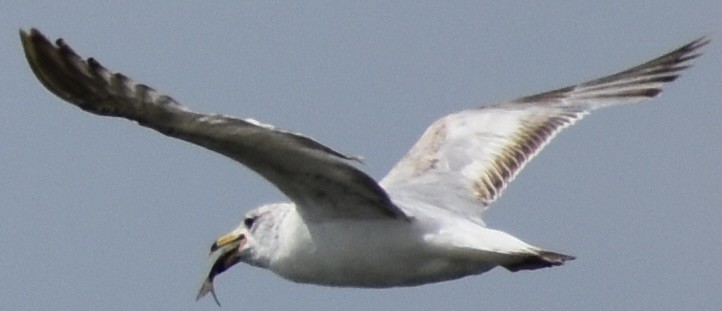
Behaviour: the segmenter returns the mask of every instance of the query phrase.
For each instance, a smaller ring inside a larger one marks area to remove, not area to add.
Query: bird
[[[563,265],[576,257],[529,244],[508,233],[487,227],[482,218],[483,212],[500,197],[507,186],[532,159],[560,132],[596,109],[648,100],[660,94],[663,85],[673,81],[701,54],[700,49],[711,41],[709,37],[701,37],[652,60],[608,76],[536,94],[452,113],[434,121],[386,176],[377,181],[361,170],[362,158],[339,152],[307,136],[247,118],[194,112],[171,97],[121,74],[107,69],[94,58],[82,58],[62,38],[52,42],[36,28],[19,31],[23,49],[30,68],[45,88],[66,102],[95,115],[124,118],[168,136],[186,141],[229,157],[266,179],[285,195],[289,201],[262,205],[247,212],[238,226],[212,243],[210,250],[210,268],[200,287],[196,301],[210,293],[220,306],[212,281],[219,275],[240,262],[270,271],[293,282],[340,287],[382,288],[420,285],[480,274],[499,266],[513,272]]]

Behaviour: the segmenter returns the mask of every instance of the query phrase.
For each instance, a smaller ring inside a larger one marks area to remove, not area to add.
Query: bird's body
[[[355,166],[356,157],[349,157],[303,135],[281,130],[254,120],[193,112],[170,97],[105,68],[93,58],[83,60],[61,39],[52,44],[38,31],[34,29],[20,32],[28,63],[40,81],[57,96],[93,114],[125,118],[175,138],[181,139],[227,156],[255,171],[281,190],[292,202],[266,205],[248,212],[239,227],[218,239],[210,249],[217,256],[197,297],[213,293],[213,278],[239,262],[268,269],[284,278],[297,282],[336,286],[371,287],[411,286],[482,273],[500,265],[510,271],[529,270],[560,265],[574,257],[532,246],[504,232],[487,228],[481,217],[484,210],[495,201],[529,161],[562,130],[596,109],[648,99],[660,94],[662,85],[675,80],[709,40],[701,38],[657,58],[621,72],[587,82],[479,108],[454,113],[436,120],[386,177],[377,182]]]
[[[524,255],[533,256],[540,250],[503,232],[487,228],[469,220],[460,221],[456,215],[444,209],[426,207],[422,209],[404,209],[413,212],[413,220],[393,219],[344,220],[334,222],[306,223],[291,203],[264,206],[260,210],[270,209],[283,211],[273,215],[281,217],[274,222],[279,224],[276,238],[258,241],[258,244],[275,248],[269,260],[256,263],[287,279],[297,282],[336,286],[373,287],[409,286],[442,281],[485,272],[499,265],[507,264],[511,269],[523,259]],[[262,238],[273,236],[261,234]],[[451,227],[455,230],[444,230]]]

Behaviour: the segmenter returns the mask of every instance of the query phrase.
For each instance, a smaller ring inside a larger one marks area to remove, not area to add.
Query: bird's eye
[[[256,219],[255,217],[249,217],[244,219],[244,226],[249,229],[252,227]]]

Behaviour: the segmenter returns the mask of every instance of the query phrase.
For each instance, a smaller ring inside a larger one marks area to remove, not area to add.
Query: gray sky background
[[[214,238],[236,226],[246,211],[262,203],[285,200],[270,184],[226,158],[124,121],[90,115],[55,98],[36,81],[23,57],[17,31],[21,27],[37,27],[53,38],[63,37],[83,56],[95,56],[106,66],[163,91],[196,110],[249,117],[307,134],[342,152],[366,157],[364,169],[376,178],[383,176],[434,119],[452,112],[551,89],[612,73],[652,58],[700,36],[718,33],[702,58],[653,102],[599,111],[563,133],[530,164],[486,215],[488,224],[545,248],[579,256],[577,260],[558,268],[516,273],[498,269],[484,275],[420,287],[378,290],[331,288],[291,283],[268,272],[240,264],[215,282],[224,309],[365,310],[375,309],[516,310],[713,310],[722,303],[722,121],[722,3],[711,1],[507,1],[503,2],[355,1],[247,1],[235,3],[177,1],[174,6],[80,1],[26,1],[4,4],[0,16],[0,77],[3,86],[0,107],[0,307],[5,310],[218,310],[211,299],[193,300],[208,266],[207,251]]]

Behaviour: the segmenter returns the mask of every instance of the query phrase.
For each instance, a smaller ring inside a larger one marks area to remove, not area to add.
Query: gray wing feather
[[[222,115],[196,113],[183,106],[173,99],[143,84],[138,84],[122,74],[111,72],[93,58],[83,60],[60,38],[54,44],[47,40],[44,35],[34,28],[27,33],[21,30],[20,34],[26,57],[34,73],[45,87],[60,98],[93,114],[125,118],[169,136],[181,139],[220,153],[241,163],[266,178],[297,204],[302,215],[313,221],[321,221],[334,218],[357,218],[406,217],[392,202],[384,190],[370,177],[349,163],[357,158],[346,156],[303,135],[279,130],[251,119],[244,120]]]
[[[505,188],[531,159],[537,154],[563,129],[571,125],[596,109],[612,105],[637,102],[657,96],[661,91],[661,86],[676,79],[682,71],[690,66],[690,61],[699,56],[699,48],[707,44],[710,39],[700,38],[671,52],[640,65],[618,73],[587,82],[517,99],[512,101],[448,115],[434,122],[411,149],[380,183],[394,198],[422,200],[426,203],[463,213],[480,220],[481,212],[491,203],[499,197]]]

